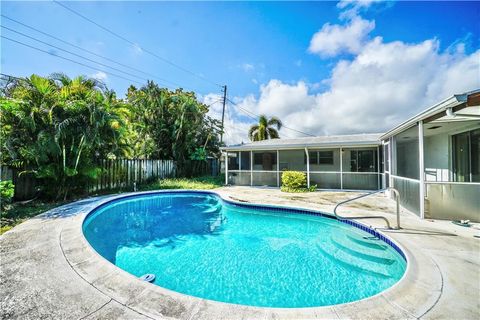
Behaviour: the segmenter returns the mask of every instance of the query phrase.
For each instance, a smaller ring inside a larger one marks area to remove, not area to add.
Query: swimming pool
[[[325,306],[355,301],[372,296],[390,287],[400,280],[406,270],[406,261],[400,250],[375,237],[375,231],[368,232],[320,213],[284,208],[235,204],[224,200],[214,193],[204,192],[161,192],[124,197],[108,202],[94,209],[86,218],[83,224],[84,235],[93,248],[102,256],[120,268],[138,277],[147,274],[156,274],[155,285],[193,296],[218,301],[252,306],[293,308]]]

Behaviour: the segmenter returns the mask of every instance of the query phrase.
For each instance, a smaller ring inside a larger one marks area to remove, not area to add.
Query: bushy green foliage
[[[282,182],[281,191],[286,192],[304,192],[315,191],[316,185],[312,186],[308,189],[307,184],[306,174],[302,172],[296,171],[283,171],[282,176]]]
[[[142,188],[142,190],[172,189],[205,189],[203,190],[214,189],[223,186],[223,178],[219,176],[217,177],[205,176],[207,177],[200,177],[188,179],[184,178],[163,179],[156,182],[147,186]]]
[[[105,89],[104,85],[96,80],[82,77],[72,79],[62,74],[54,74],[47,78],[34,75],[28,78],[15,80],[4,87],[0,98],[1,116],[1,145],[2,163],[15,167],[24,173],[31,173],[37,178],[44,195],[55,198],[66,197],[72,191],[82,192],[90,179],[95,178],[99,171],[95,160],[111,153],[120,156],[128,156],[130,150],[125,131],[124,105],[116,99],[114,93]]]
[[[221,128],[220,122],[207,116],[209,108],[204,104],[199,102],[193,92],[184,92],[181,88],[174,91],[162,88],[153,82],[149,82],[138,90],[133,86],[129,88],[127,99],[132,108],[133,119],[135,155],[139,157],[162,159],[172,159],[177,161],[177,166],[181,167],[187,160],[197,157],[204,157],[196,160],[204,160],[207,155],[215,155],[219,153],[220,144],[218,139]],[[199,154],[199,148],[203,149],[203,154]]]
[[[6,204],[10,203],[14,195],[14,185],[11,180],[3,180],[5,181],[0,181],[0,199],[1,203],[0,204],[3,209]]]
[[[206,150],[203,148],[198,148],[194,151],[195,152],[191,154],[190,159],[193,160],[199,160],[203,161],[206,160],[207,156]]]
[[[84,193],[89,182],[102,174],[98,159],[139,158],[170,159],[177,161],[177,166],[181,167],[185,161],[192,158],[201,158],[218,153],[220,144],[218,138],[220,130],[219,122],[207,116],[208,108],[205,104],[199,102],[193,92],[185,92],[181,89],[171,91],[150,82],[138,90],[130,86],[126,100],[117,99],[115,93],[107,89],[104,84],[96,80],[80,76],[72,79],[63,74],[54,74],[49,77],[42,77],[34,75],[24,79],[10,79],[2,85],[0,100],[0,161],[25,173],[32,174],[38,179],[41,195],[56,199],[65,198],[71,194],[79,195]]]

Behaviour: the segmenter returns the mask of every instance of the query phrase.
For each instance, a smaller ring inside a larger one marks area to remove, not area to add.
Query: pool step
[[[355,256],[359,258],[381,264],[388,265],[393,264],[396,260],[390,256],[389,252],[385,250],[374,249],[360,245],[352,241],[348,238],[344,236],[337,236],[333,235],[331,239],[334,245],[341,250],[345,251],[351,255]]]
[[[370,239],[366,239],[360,236],[356,237],[348,234],[345,236],[350,240],[360,245],[374,249],[382,250],[386,250],[388,247],[388,245],[381,242],[380,239],[372,237]]]
[[[334,245],[334,243],[329,241],[330,242],[325,242],[319,247],[321,251],[323,251],[326,256],[331,259],[348,269],[352,269],[358,272],[370,274],[377,277],[390,278],[391,276],[388,271],[388,265],[380,263],[365,259],[361,256],[353,255],[347,251],[341,249]]]
[[[221,215],[219,215],[216,219],[212,220],[212,222],[210,224],[210,232],[213,232],[222,226],[222,225],[225,220],[225,218]]]
[[[221,211],[222,209],[222,205],[219,201],[216,205],[210,206],[206,209],[201,211],[204,213],[210,214],[211,213],[217,213]]]

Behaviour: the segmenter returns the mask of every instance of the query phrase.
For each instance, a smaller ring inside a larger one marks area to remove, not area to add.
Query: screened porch
[[[353,147],[307,147],[299,149],[256,150],[234,151],[228,151],[225,168],[226,184],[233,185],[281,187],[281,176],[283,171],[288,170],[300,171],[306,174],[308,187],[316,185],[318,189],[371,190],[379,190],[382,185],[382,151],[376,144],[371,146]]]
[[[399,190],[403,207],[423,218],[448,219],[468,219],[476,222],[480,221],[480,109],[479,102],[470,100],[451,108],[443,109],[436,113],[414,122],[407,128],[400,131],[383,141],[383,148],[386,159],[385,164],[385,183]]]

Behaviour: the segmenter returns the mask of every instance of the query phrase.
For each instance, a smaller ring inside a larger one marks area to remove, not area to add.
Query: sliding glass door
[[[474,130],[462,133],[452,136],[453,158],[453,166],[454,182],[480,182],[480,129],[476,129]]]

